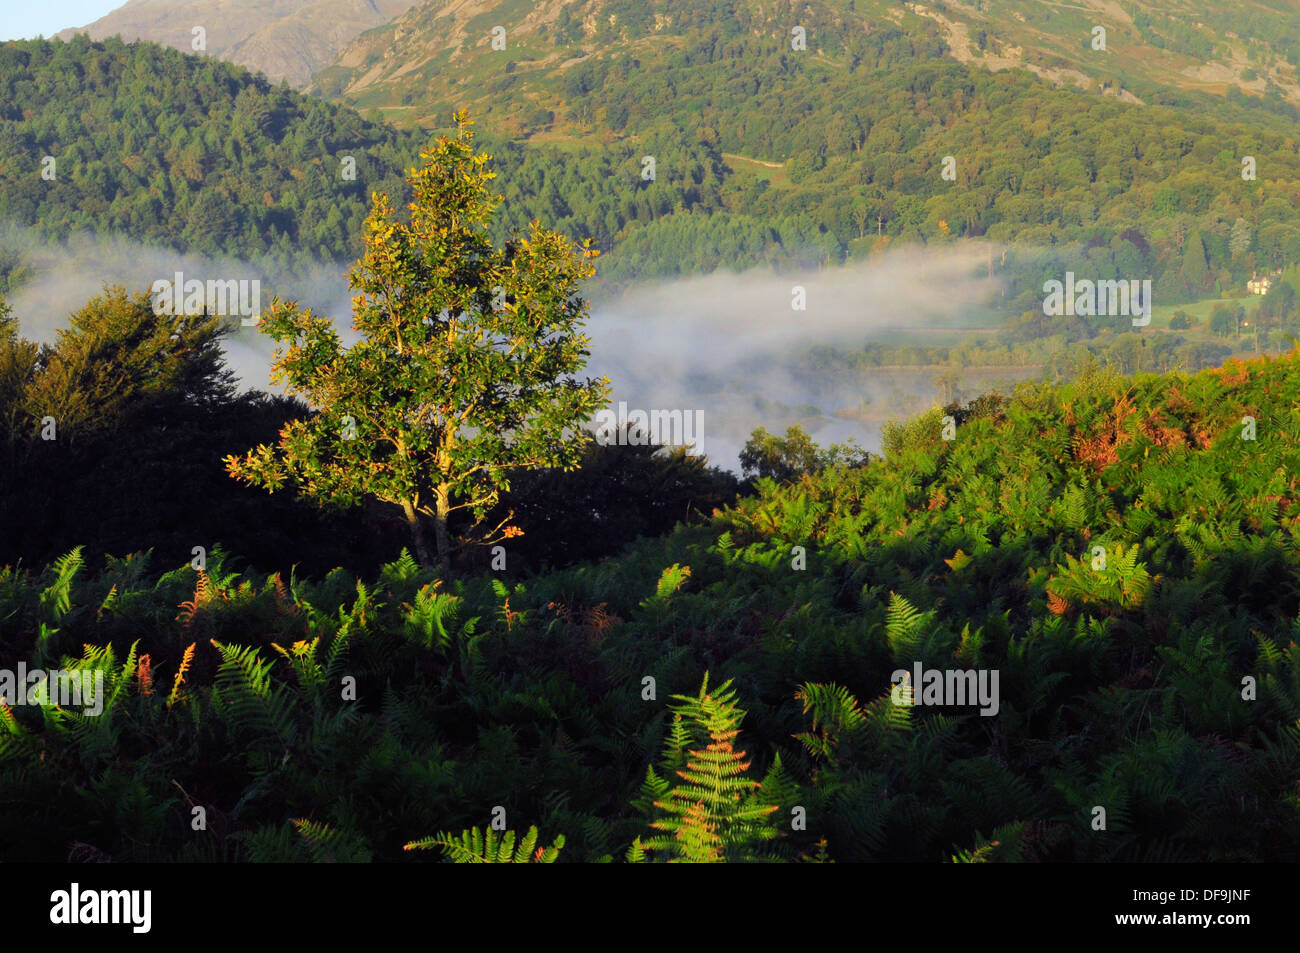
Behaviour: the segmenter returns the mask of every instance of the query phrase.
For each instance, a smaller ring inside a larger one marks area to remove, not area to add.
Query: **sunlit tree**
[[[489,544],[518,532],[506,518],[489,528],[484,519],[519,468],[576,467],[582,450],[573,432],[607,401],[608,381],[576,378],[585,365],[589,341],[580,331],[588,309],[577,288],[594,273],[595,250],[532,222],[526,236],[514,236],[498,249],[489,237],[488,225],[501,200],[490,191],[489,155],[475,151],[469,118],[457,113],[458,131],[421,153],[421,165],[407,175],[414,194],[409,221],[397,218],[386,195],[375,194],[365,228],[365,251],[352,272],[354,327],[362,339],[346,349],[330,320],[278,299],[263,317],[263,330],[278,342],[271,381],[306,399],[316,413],[284,427],[277,446],[259,445],[242,458],[226,458],[231,476],[273,490],[289,485],[322,502],[353,506],[369,496],[402,509],[418,560],[446,565],[453,550],[467,541]],[[470,515],[468,531],[454,544],[448,522],[458,510]],[[435,549],[427,543],[425,519],[432,521]]]

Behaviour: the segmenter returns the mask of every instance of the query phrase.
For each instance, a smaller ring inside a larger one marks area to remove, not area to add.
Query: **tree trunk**
[[[402,505],[408,522],[416,557],[422,567],[428,568],[435,565],[435,560],[428,546],[424,526],[421,520],[420,515],[409,501],[404,501]]]
[[[435,535],[439,562],[444,568],[449,566],[451,548],[448,527],[448,517],[450,506],[450,488],[444,485],[437,488],[435,498]]]

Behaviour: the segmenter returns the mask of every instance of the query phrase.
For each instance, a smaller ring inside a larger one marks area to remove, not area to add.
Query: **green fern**
[[[339,831],[327,824],[314,822],[307,819],[300,818],[291,820],[292,825],[305,843],[314,863],[334,863],[338,862],[369,863],[372,856],[357,837]]]
[[[292,702],[286,695],[283,686],[274,685],[270,673],[274,663],[261,660],[256,647],[243,648],[220,643],[213,639],[212,643],[221,655],[221,661],[215,680],[213,699],[214,709],[224,716],[235,732],[251,735],[254,743],[260,745],[269,740],[277,741],[280,747],[288,748],[295,733]]]
[[[456,863],[554,863],[565,844],[565,835],[557,835],[551,847],[537,847],[539,832],[536,826],[531,826],[516,847],[516,835],[514,831],[505,831],[498,839],[496,830],[474,828],[466,830],[459,836],[444,833],[405,844],[403,849],[409,851],[442,847],[447,860]]]
[[[82,551],[84,547],[78,546],[52,564],[47,574],[52,574],[53,578],[50,583],[41,593],[39,599],[40,608],[43,616],[51,625],[56,625],[70,612],[72,586],[83,565]]]
[[[414,580],[420,573],[420,567],[418,563],[407,549],[403,548],[397,560],[384,565],[380,572],[380,579],[391,587]]]
[[[626,853],[625,858],[628,863],[642,863],[647,861],[647,857],[644,846],[642,845],[640,837],[637,837],[628,849]]]
[[[926,635],[926,628],[932,614],[923,612],[915,607],[904,597],[892,592],[886,616],[886,638],[891,649],[893,659],[896,664],[909,664],[920,656],[919,648]]]
[[[796,700],[802,702],[804,714],[812,714],[813,731],[795,735],[813,756],[828,759],[832,757],[842,737],[853,734],[864,724],[865,716],[857,701],[845,687],[833,684],[819,684],[809,683],[802,686],[795,695]]]
[[[744,760],[745,753],[732,747],[745,713],[735,705],[735,692],[729,680],[710,693],[706,673],[698,696],[677,696],[676,713],[696,724],[710,739],[705,749],[690,751],[684,768],[675,771],[683,781],[653,803],[664,814],[650,823],[651,828],[662,833],[643,840],[643,848],[668,854],[671,862],[706,862],[753,859],[756,844],[778,836],[770,818],[779,806],[763,803],[757,793],[761,783],[748,776],[749,762]],[[655,786],[656,776],[648,773],[646,786]]]
[[[679,590],[691,575],[690,566],[684,566],[674,563],[673,565],[665,568],[656,585],[656,594],[648,602],[660,602],[666,599],[673,593]]]
[[[448,593],[436,591],[436,582],[422,588],[416,593],[414,605],[406,605],[405,631],[408,637],[426,649],[444,649],[450,644],[452,636],[447,627],[448,623],[454,621],[459,610],[461,599]]]

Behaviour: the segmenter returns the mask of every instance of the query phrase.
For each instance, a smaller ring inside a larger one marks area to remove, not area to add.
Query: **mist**
[[[868,450],[877,450],[882,419],[907,417],[933,402],[938,391],[925,371],[878,375],[866,381],[826,375],[808,358],[813,346],[856,349],[892,333],[961,326],[997,289],[984,270],[988,245],[961,243],[935,248],[906,248],[843,267],[777,274],[765,269],[642,283],[620,293],[593,292],[587,332],[592,342],[588,374],[610,378],[613,409],[623,401],[629,410],[702,412],[702,436],[694,445],[716,465],[737,470],[739,452],[750,433],[760,425],[777,434],[797,422],[823,445],[852,438]],[[274,296],[294,300],[333,320],[346,344],[355,341],[347,276],[351,262],[305,264],[287,268],[269,260],[249,261],[148,247],[124,238],[76,235],[63,242],[47,242],[30,230],[10,225],[0,229],[0,247],[19,252],[30,275],[9,299],[26,338],[51,342],[73,313],[109,285],[123,285],[130,293],[146,292],[153,282],[183,271],[186,278],[259,279],[264,309]],[[273,343],[255,327],[238,327],[225,341],[227,360],[243,387],[268,389]]]
[[[351,330],[351,296],[346,278],[351,263],[302,262],[288,268],[270,259],[247,261],[231,257],[186,253],[145,245],[125,238],[78,233],[61,242],[48,241],[26,227],[8,225],[0,229],[0,248],[18,252],[30,275],[9,298],[25,338],[53,342],[59,329],[67,327],[70,315],[112,285],[122,285],[131,294],[147,292],[154,281],[172,278],[179,270],[186,278],[260,280],[262,309],[268,307],[273,296],[293,300],[335,320],[345,341],[350,343],[358,337]],[[238,327],[225,340],[226,360],[243,387],[273,390],[268,380],[274,343],[254,327]]]
[[[938,392],[923,370],[901,375],[882,375],[871,381],[837,379],[820,372],[809,359],[809,349],[818,345],[853,350],[893,333],[963,326],[971,313],[993,296],[998,284],[985,273],[989,245],[971,243],[922,249],[911,247],[843,267],[777,274],[768,270],[727,272],[641,285],[611,300],[594,303],[588,332],[592,340],[591,370],[611,379],[614,402],[625,401],[630,409],[703,411],[703,438],[696,446],[716,464],[736,470],[739,452],[752,430],[761,426],[776,433],[797,422],[823,445],[852,438],[868,450],[879,449],[879,422],[886,417],[905,417],[928,405]]]

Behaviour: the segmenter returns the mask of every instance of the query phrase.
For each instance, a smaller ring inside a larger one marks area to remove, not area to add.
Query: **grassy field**
[[[1231,308],[1240,305],[1244,307],[1248,318],[1256,312],[1262,299],[1254,294],[1233,298],[1211,298],[1187,304],[1173,305],[1155,305],[1152,309],[1152,322],[1151,327],[1168,329],[1170,319],[1176,311],[1183,311],[1196,322],[1189,332],[1204,332],[1208,334],[1208,325],[1211,313],[1218,305],[1223,304]]]
[[[722,156],[731,170],[738,173],[749,174],[765,180],[775,187],[787,187],[791,184],[784,168],[785,162],[779,163],[757,159],[736,154],[724,152]]]

